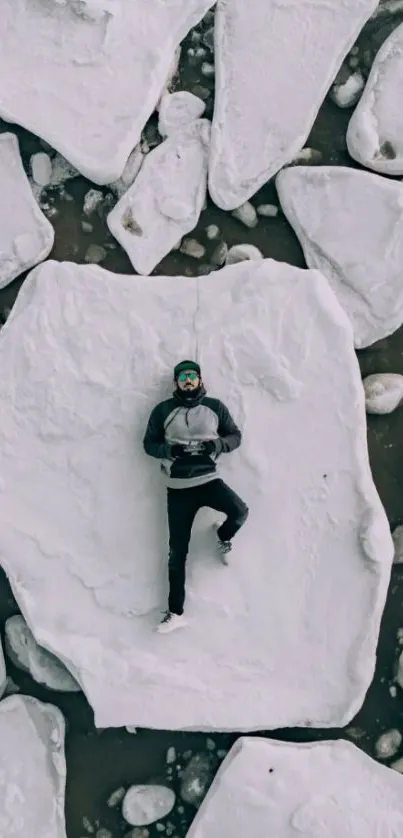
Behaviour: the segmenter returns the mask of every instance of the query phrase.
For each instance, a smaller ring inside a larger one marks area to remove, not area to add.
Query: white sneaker
[[[219,557],[224,565],[228,565],[228,554],[232,549],[232,545],[231,541],[222,541],[219,537],[217,531],[221,525],[218,523],[213,524],[213,528],[216,534],[217,540],[217,546]]]
[[[157,633],[168,633],[175,630],[185,626],[187,623],[185,618],[183,614],[181,615],[176,614],[167,612],[161,621],[157,628]]]

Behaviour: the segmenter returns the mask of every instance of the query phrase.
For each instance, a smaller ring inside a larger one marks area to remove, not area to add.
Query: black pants
[[[245,522],[248,515],[248,508],[241,498],[222,480],[218,478],[202,485],[183,489],[168,489],[167,497],[169,532],[169,600],[168,605],[170,613],[183,614],[185,594],[185,566],[191,534],[192,526],[197,512],[203,507],[208,507],[226,514],[227,518],[217,531],[218,537],[223,541],[230,540]]]

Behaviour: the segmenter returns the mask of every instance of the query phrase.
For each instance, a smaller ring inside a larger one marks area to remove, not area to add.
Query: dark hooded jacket
[[[161,460],[161,469],[169,488],[185,488],[205,483],[217,477],[217,460],[220,455],[235,450],[241,444],[241,432],[235,423],[226,407],[220,400],[208,397],[203,384],[196,398],[190,397],[179,389],[175,390],[172,397],[156,405],[150,416],[143,442],[144,448],[147,454]],[[187,445],[191,442],[204,442],[210,440],[215,442],[215,452],[211,455],[193,452],[176,459],[171,456],[172,446],[176,444]]]

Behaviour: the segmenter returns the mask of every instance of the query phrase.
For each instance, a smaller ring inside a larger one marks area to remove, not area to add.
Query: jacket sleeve
[[[230,452],[238,448],[241,443],[242,435],[240,430],[234,421],[225,405],[220,401],[218,413],[219,420],[218,431],[219,437],[217,449],[217,454]]]
[[[143,441],[143,446],[146,453],[151,456],[160,459],[169,458],[170,454],[170,445],[165,440],[164,417],[161,409],[161,405],[157,405],[153,410],[150,416]]]

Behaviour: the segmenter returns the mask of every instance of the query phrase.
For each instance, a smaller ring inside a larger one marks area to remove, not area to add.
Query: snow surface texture
[[[155,107],[167,80],[177,45],[213,4],[213,0],[116,0],[112,2],[89,2],[85,4],[87,14],[77,14],[77,9],[84,7],[81,2],[55,2],[51,0],[2,0],[0,21],[0,40],[3,45],[0,58],[0,114],[4,119],[21,125],[44,139],[61,153],[83,174],[96,183],[105,184],[119,179],[131,151],[139,141],[142,129]]]
[[[323,100],[344,58],[354,43],[362,27],[377,5],[377,0],[313,0],[303,3],[292,0],[233,0],[218,4],[215,20],[215,50],[216,88],[209,174],[209,192],[216,205],[227,211],[236,208],[249,198],[301,149],[307,138]]]
[[[183,236],[196,226],[205,201],[206,191],[208,152],[210,133],[210,121],[202,119],[194,121],[184,130],[176,133],[148,154],[135,181],[107,217],[108,228],[126,251],[137,273],[148,275],[171,250]]]
[[[8,656],[17,667],[30,673],[32,678],[51,689],[61,691],[75,692],[79,691],[80,687],[64,666],[53,656],[47,651],[38,646],[22,615],[15,615],[7,620],[5,626],[5,636],[6,648]]]
[[[64,802],[66,771],[64,752],[65,725],[61,712],[55,707],[28,696],[11,696],[0,702],[0,834],[5,838],[66,838],[64,811]]]
[[[276,184],[283,211],[301,243],[308,266],[322,271],[352,323],[356,348],[365,347],[393,333],[403,323],[403,187],[400,183],[386,180],[374,174],[342,167],[296,167],[284,170],[276,177]]]
[[[159,114],[158,129],[161,136],[166,137],[171,135],[177,131],[186,128],[192,122],[200,118],[205,110],[205,102],[201,99],[190,92],[186,91],[179,91],[171,94],[166,92],[161,99],[159,107]]]
[[[6,668],[4,656],[2,646],[2,642],[0,637],[0,699],[3,694],[6,687],[7,679]]]
[[[54,238],[53,228],[36,203],[22,165],[17,137],[11,133],[2,133],[0,137],[0,184],[1,192],[0,215],[0,288],[5,286],[21,273],[45,259],[52,249]]]
[[[299,725],[344,725],[358,711],[373,675],[376,643],[394,553],[388,523],[372,481],[367,452],[364,395],[349,322],[322,275],[269,260],[243,262],[201,278],[117,276],[99,267],[49,261],[31,272],[1,333],[0,424],[0,558],[24,615],[38,642],[68,664],[94,707],[98,726],[247,730]],[[173,365],[180,359],[198,354],[210,393],[226,402],[244,431],[242,449],[222,458],[222,475],[249,504],[250,518],[235,540],[230,569],[218,562],[212,525],[218,515],[205,510],[196,521],[188,563],[186,615],[190,625],[182,631],[163,638],[154,631],[167,602],[166,496],[157,461],[144,454],[142,440],[148,416],[156,401],[171,394]]]
[[[251,835],[255,838],[266,838],[271,835],[281,838],[290,838],[295,835],[304,838],[339,838],[343,836],[374,838],[400,838],[403,827],[403,779],[399,774],[377,763],[355,746],[344,740],[309,743],[288,743],[260,738],[240,738],[234,745],[222,765],[187,834],[187,838],[232,838],[236,835]]]
[[[350,120],[346,137],[348,149],[351,156],[363,165],[377,172],[389,175],[403,175],[403,113],[401,92],[403,84],[403,23],[392,32],[383,44],[375,59],[362,97]]]

